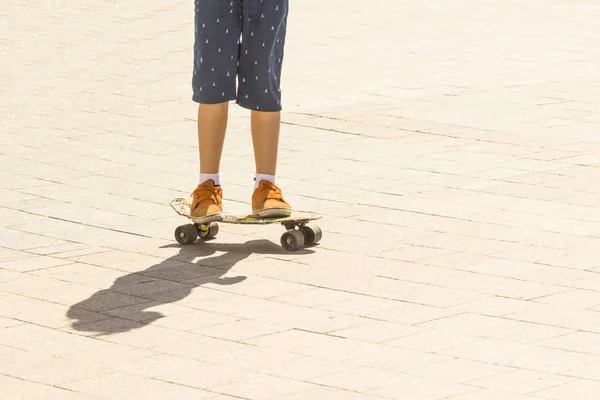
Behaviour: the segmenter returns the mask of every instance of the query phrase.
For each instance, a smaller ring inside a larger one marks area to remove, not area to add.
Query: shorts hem
[[[263,106],[255,104],[251,104],[237,99],[236,104],[245,109],[252,110],[250,111],[271,112],[279,112],[283,109],[281,105],[279,105],[272,107]]]
[[[194,93],[191,100],[199,104],[218,104],[230,102],[237,99],[235,95],[226,96],[222,97],[219,99],[212,98],[206,99],[208,98],[203,98],[200,94],[196,93]]]

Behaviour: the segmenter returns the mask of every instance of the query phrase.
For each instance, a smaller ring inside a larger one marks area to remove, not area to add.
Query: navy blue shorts
[[[195,29],[193,85],[193,101],[203,104],[214,104],[236,100],[237,104],[247,109],[272,112],[282,110],[280,86],[288,10],[288,0],[195,0]]]

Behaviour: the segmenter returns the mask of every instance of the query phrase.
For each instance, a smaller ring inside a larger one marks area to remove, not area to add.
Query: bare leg
[[[228,113],[228,103],[220,103],[218,104],[200,104],[198,111],[198,136],[200,164],[200,172],[207,174],[215,174],[219,172],[222,153],[227,125]]]
[[[276,175],[277,160],[279,143],[281,112],[269,112],[251,111],[251,126],[256,168],[256,173],[261,174]]]

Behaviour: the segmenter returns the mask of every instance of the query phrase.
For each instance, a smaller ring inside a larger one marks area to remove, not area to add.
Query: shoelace
[[[270,185],[266,183],[262,183],[260,188],[260,192],[263,196],[264,194],[265,199],[271,199],[283,201],[283,197],[282,194],[281,189],[274,185]]]
[[[213,190],[213,188],[201,185],[196,188],[192,194],[193,197],[196,198],[204,199],[208,198],[212,200],[215,205],[219,205],[217,195],[218,191],[216,187]]]

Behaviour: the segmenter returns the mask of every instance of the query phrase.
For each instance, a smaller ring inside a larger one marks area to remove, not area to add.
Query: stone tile
[[[174,343],[181,343],[194,338],[201,339],[198,335],[177,330],[147,324],[147,321],[139,322],[117,318],[109,318],[101,321],[74,325],[71,330],[93,336],[104,336],[104,340],[120,344],[146,349],[150,349]]]
[[[524,276],[536,276],[542,271],[548,268],[547,266],[529,262],[520,261],[513,259],[506,259],[490,257],[486,257],[474,262],[461,263],[459,262],[451,266],[457,269],[470,271],[475,273],[508,278],[523,279]],[[510,282],[510,279],[502,280],[498,279],[498,283],[506,282]],[[538,280],[532,279],[533,282]]]
[[[280,280],[262,278],[260,281],[256,280],[249,281],[249,285],[237,285],[223,288],[220,290],[229,291],[238,294],[261,298],[270,298],[296,292],[302,292],[310,288],[309,286],[299,284]]]
[[[214,387],[210,390],[217,392],[243,398],[262,399],[275,398],[297,392],[305,391],[314,388],[318,388],[318,386],[302,382],[289,379],[275,377],[263,375],[226,385]]]
[[[114,364],[110,367],[115,370],[146,377],[158,379],[187,386],[198,388],[205,388],[232,382],[240,376],[251,376],[250,372],[231,366],[227,367],[169,355],[163,354]]]
[[[60,340],[64,338],[66,334],[62,332],[49,328],[31,324],[24,324],[26,323],[3,328],[0,331],[0,344],[21,348],[27,348],[23,346],[27,343],[38,340],[49,341]]]
[[[408,370],[407,375],[415,376],[449,382],[458,383],[468,383],[472,385],[470,381],[483,378],[492,377],[505,372],[511,371],[511,369],[497,365],[458,359],[454,359],[409,371]]]
[[[571,377],[580,378],[598,381],[600,376],[600,364],[595,363],[593,364],[586,365],[582,367],[572,369],[562,373],[563,375]]]
[[[516,343],[529,343],[564,335],[572,332],[570,330],[513,320],[496,317],[485,316],[474,314],[466,313],[417,325],[426,329],[435,329],[441,331],[452,331],[461,332],[467,335],[501,339]]]
[[[299,320],[309,320],[312,318],[318,318],[330,315],[325,311],[266,300],[250,297],[236,295],[231,297],[209,302],[203,301],[192,306],[197,308],[215,313],[223,314],[265,323],[273,323],[283,325]]]
[[[0,358],[0,365],[5,365],[10,361],[10,368],[6,369],[3,368],[3,373],[9,376],[20,379],[53,386],[98,376],[111,372],[112,371],[104,367],[82,364],[69,360],[65,360],[55,357],[40,358],[32,363],[22,361],[26,358],[23,354],[17,354],[10,360]]]
[[[473,301],[485,297],[475,292],[431,285],[405,281],[397,279],[392,279],[378,276],[370,279],[366,279],[361,283],[357,283],[350,287],[350,290],[368,295],[388,298],[404,302],[413,302],[419,304],[432,306],[441,308]]]
[[[21,325],[10,328],[1,331],[2,342],[20,348],[33,352],[41,354],[55,355],[61,357],[66,353],[77,351],[84,351],[98,347],[101,342],[96,339],[78,335],[73,335],[65,331],[46,328],[34,325]],[[10,335],[19,335],[15,337]]]
[[[565,291],[562,287],[543,285],[536,282],[525,281],[521,279],[512,279],[500,276],[492,276],[509,274],[502,265],[502,261],[486,267],[487,263],[469,266],[470,271],[459,271],[455,269],[427,266],[411,263],[391,267],[380,272],[381,276],[444,287],[460,290],[468,290],[478,293],[492,294],[500,297],[529,298],[535,298],[550,293]],[[526,271],[544,269],[538,265],[532,268],[528,265],[520,265],[515,265],[514,269],[519,269],[519,277]]]
[[[81,364],[85,364],[95,366],[101,366],[109,368],[124,362],[136,360],[140,364],[142,359],[156,355],[156,352],[149,350],[141,349],[115,343],[101,341],[97,341],[95,345],[88,348],[75,350],[67,349],[59,354],[61,358],[75,361]]]
[[[177,356],[192,358],[200,360],[219,355],[221,356],[248,348],[249,346],[242,343],[186,333],[185,335],[189,340],[176,340],[167,341],[158,346],[148,346],[148,348],[152,347],[156,351]],[[184,332],[175,331],[171,331],[180,334]]]
[[[467,392],[472,389],[469,386],[422,378],[410,377],[406,375],[399,375],[397,378],[397,384],[377,389],[367,393],[391,399],[398,400],[419,398],[420,399],[435,400],[448,398],[452,396]]]
[[[204,328],[217,326],[235,321],[235,318],[230,316],[208,312],[200,310],[191,310],[189,311],[181,312],[170,316],[162,317],[155,322],[155,325],[182,331],[199,332]],[[157,311],[150,311],[145,313],[153,314]],[[136,310],[135,315],[140,314]]]
[[[261,336],[283,331],[288,330],[289,328],[281,325],[264,323],[248,320],[230,318],[231,322],[221,323],[209,326],[202,327],[193,331],[205,336],[208,336],[233,341],[243,341],[250,338]]]
[[[445,350],[451,349],[465,345],[479,342],[484,340],[483,338],[461,332],[433,330],[426,330],[426,331],[403,337],[398,338],[385,342],[385,344],[410,349],[424,351],[432,353],[436,353]]]
[[[538,307],[519,312],[506,315],[506,318],[565,328],[568,329],[588,331],[600,333],[597,323],[600,323],[599,315],[595,312],[571,307],[565,307],[561,305],[550,305],[540,304]]]
[[[20,325],[24,324],[25,322],[15,319],[3,317],[0,317],[0,329],[1,329],[13,326]]]
[[[407,349],[387,346],[380,346],[378,351],[352,360],[353,364],[397,372],[403,372],[418,368],[443,362],[449,359],[442,355],[433,354],[421,351]]]
[[[1,283],[20,280],[29,277],[27,274],[8,270],[2,269],[0,267],[0,283]],[[3,295],[7,296],[10,294],[7,292],[2,291],[4,292],[0,292]]]
[[[539,372],[552,373],[558,373],[594,363],[598,361],[598,357],[592,355],[576,353],[560,350],[552,349],[526,344],[516,344],[509,342],[505,342],[493,339],[480,341],[473,344],[442,351],[440,354],[447,356],[500,365],[509,367],[526,369]]]
[[[450,400],[478,400],[482,399],[491,400],[535,400],[540,398],[536,396],[531,396],[518,394],[501,390],[481,389],[474,389],[466,393],[455,396],[447,398]]]
[[[132,398],[130,396],[142,396],[148,399],[159,399],[165,396],[175,396],[180,398],[199,399],[207,399],[211,398],[212,393],[159,380],[147,378],[121,372],[113,373],[60,385],[67,389],[101,397],[108,397],[118,399]]]
[[[27,293],[27,297],[67,306],[70,306],[92,296],[93,293],[97,292],[97,288],[64,282],[59,286],[35,291]]]
[[[594,355],[600,355],[600,334],[585,332],[574,332],[563,335],[553,338],[536,342],[536,345],[552,348]]]
[[[79,243],[70,242],[54,246],[48,246],[27,250],[32,253],[42,255],[50,255],[58,258],[67,259],[81,255],[92,254],[98,252],[109,251],[109,249],[100,247],[86,245]]]
[[[296,380],[306,381],[326,375],[328,375],[356,368],[356,365],[340,361],[332,360],[319,357],[287,353],[284,357],[280,357],[281,360],[273,363],[261,363],[259,367],[261,371],[270,375],[284,377]],[[263,353],[266,349],[260,349]]]
[[[2,268],[5,269],[22,272],[27,272],[63,265],[67,264],[71,264],[71,262],[66,260],[51,257],[43,256],[36,256],[12,261],[2,261]]]
[[[514,370],[488,377],[473,380],[468,383],[471,385],[491,389],[502,390],[514,393],[526,394],[572,382],[576,379],[554,374],[550,374],[521,370]]]
[[[493,296],[485,299],[450,307],[451,310],[461,311],[474,313],[482,315],[495,316],[499,317],[538,307],[537,299],[534,301],[527,301],[497,296]]]
[[[284,324],[292,328],[313,332],[322,333],[332,333],[340,329],[355,327],[370,321],[369,319],[348,315],[341,315],[332,313],[322,312],[322,315],[310,315],[306,317],[302,317],[288,322],[284,322]]]
[[[78,263],[50,268],[36,272],[35,275],[45,278],[59,280],[89,286],[100,288],[110,287],[113,282],[123,275],[123,271],[118,271],[107,268],[98,267],[86,264]]]
[[[3,389],[3,395],[11,399],[15,398],[24,399],[49,398],[59,398],[67,400],[87,400],[98,399],[102,397],[99,397],[80,393],[69,390],[44,385],[3,375],[0,375],[0,385]]]
[[[315,388],[282,396],[273,397],[272,399],[289,400],[307,400],[318,399],[345,400],[372,400],[381,399],[381,397],[367,394],[362,394],[341,389],[336,389],[324,387]]]
[[[164,261],[162,258],[148,255],[116,250],[105,249],[105,251],[85,252],[82,254],[67,254],[68,258],[71,260],[87,264],[119,270],[131,272],[135,272],[142,271],[149,268],[152,268]]]
[[[541,271],[534,276],[523,276],[524,279],[529,279],[531,278],[543,283],[563,285],[568,288],[577,288],[581,284],[586,285],[581,289],[586,289],[587,284],[582,282],[584,279],[591,280],[595,280],[595,275],[592,273],[584,271],[580,271],[568,268],[551,267]],[[563,294],[569,296],[568,291]]]
[[[66,306],[39,300],[31,299],[21,301],[17,301],[3,305],[0,309],[0,314],[23,321],[53,328],[60,328],[68,326],[72,319],[67,315],[68,309]],[[97,313],[84,310],[76,310],[70,315],[76,315],[77,320],[85,323],[106,319],[106,316]]]
[[[515,280],[514,281],[506,284],[499,285],[493,288],[493,294],[498,296],[524,300],[530,300],[547,295],[560,293],[566,291],[565,289],[557,285],[550,285],[531,281]]]
[[[5,247],[16,250],[25,250],[48,246],[65,244],[65,241],[51,237],[35,235],[34,234],[14,229],[7,228],[0,231],[0,242],[4,248]]]
[[[572,288],[585,289],[594,291],[597,287],[596,284],[600,278],[596,273],[595,275],[580,279],[575,280],[568,282],[568,286]]]
[[[338,330],[331,331],[330,334],[346,338],[376,343],[387,341],[394,339],[411,335],[423,331],[423,329],[418,327],[403,324],[393,323],[382,321],[371,321],[356,326]]]
[[[2,273],[6,270],[0,270],[0,276],[4,275],[5,277],[0,285],[0,291],[7,293],[22,295],[26,295],[33,291],[58,288],[64,286],[64,282],[54,279],[34,277],[28,274],[21,274],[16,272],[10,271],[6,274]]]
[[[272,297],[271,300],[307,307],[318,307],[330,303],[335,303],[340,301],[351,300],[356,296],[355,294],[342,291],[325,288],[313,288],[308,290]]]
[[[556,399],[558,400],[576,398],[592,398],[597,395],[598,390],[600,383],[596,381],[584,380],[579,380],[571,382],[558,386],[549,388],[535,392],[533,395],[548,399]]]
[[[270,366],[279,363],[292,363],[303,358],[304,356],[284,350],[273,349],[253,346],[245,346],[231,352],[212,352],[209,356],[204,358],[204,361],[214,364],[243,369],[249,369],[258,372],[262,372]],[[273,375],[278,376],[275,372]]]
[[[398,301],[383,298],[363,296],[360,296],[352,300],[337,302],[320,307],[332,312],[344,313],[379,320],[390,322],[406,324],[414,324],[436,319],[455,314],[445,309],[427,305],[415,304],[410,302]]]
[[[442,249],[438,249],[422,246],[411,246],[391,250],[381,253],[381,257],[402,261],[407,261],[414,262],[424,258],[445,255],[453,253],[453,251]]]
[[[257,346],[262,346],[275,349],[284,350],[290,348],[294,353],[340,361],[347,360],[383,351],[382,347],[378,345],[316,333],[297,330],[290,330],[247,340],[244,342]]]
[[[309,380],[312,382],[321,385],[343,389],[355,392],[364,392],[377,389],[386,386],[390,386],[397,381],[399,374],[394,372],[367,367],[359,367],[361,368],[352,369],[332,374],[325,375]]]
[[[47,367],[55,361],[61,361],[61,360],[51,356],[27,351],[22,351],[20,352],[14,352],[10,354],[4,355],[0,358],[0,370],[2,374],[8,375],[12,373],[16,373],[23,370],[32,369],[39,367]]]
[[[10,261],[26,259],[32,257],[32,254],[29,252],[20,251],[7,248],[0,247],[0,260],[2,263],[1,265],[3,266],[5,262],[10,262]]]

